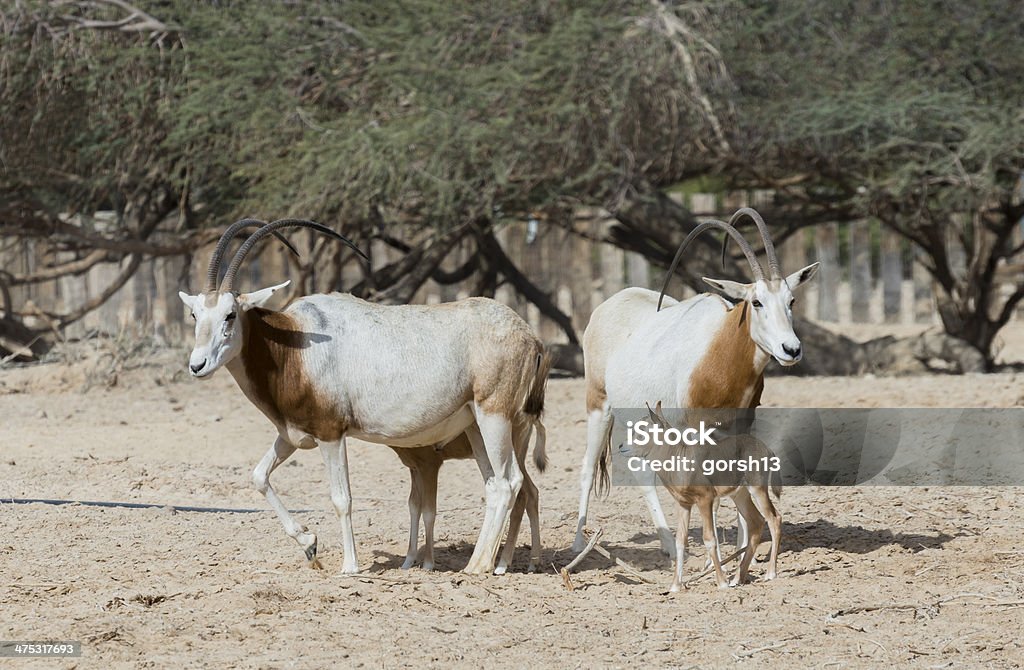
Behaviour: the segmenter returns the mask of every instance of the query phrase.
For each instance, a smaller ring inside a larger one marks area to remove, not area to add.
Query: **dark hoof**
[[[312,562],[316,560],[317,550],[317,542],[316,541],[309,547],[305,548],[305,554],[308,561]]]

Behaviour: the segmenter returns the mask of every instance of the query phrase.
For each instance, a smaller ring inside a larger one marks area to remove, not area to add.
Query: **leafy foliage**
[[[1,215],[28,230],[51,232],[58,213],[112,209],[124,215],[124,235],[145,238],[177,210],[177,231],[209,227],[242,215],[319,217],[357,236],[386,238],[412,230],[453,245],[452,231],[472,223],[484,236],[503,219],[546,210],[554,222],[581,204],[607,206],[623,224],[614,242],[661,259],[692,219],[660,192],[692,177],[736,187],[775,189],[775,222],[791,228],[828,220],[875,216],[919,245],[947,298],[941,302],[946,329],[988,352],[995,333],[1024,292],[1024,284],[1003,304],[995,299],[993,272],[1017,252],[1011,231],[1022,213],[1018,185],[1024,164],[1024,58],[1016,47],[1024,36],[1024,8],[1011,0],[908,2],[881,0],[732,0],[671,4],[657,0],[472,2],[435,0],[260,3],[230,1],[146,0],[137,9],[122,0],[25,0],[0,11],[0,159]],[[395,280],[425,258],[440,264],[444,253],[389,240],[408,260],[380,276]],[[960,273],[946,251],[950,238],[958,240],[968,260]],[[77,247],[89,246],[65,228]]]

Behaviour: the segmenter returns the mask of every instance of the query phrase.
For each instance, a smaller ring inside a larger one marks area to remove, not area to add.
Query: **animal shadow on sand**
[[[951,540],[970,534],[963,531],[952,534],[937,531],[931,534],[894,532],[889,529],[870,529],[855,525],[841,526],[824,519],[814,521],[783,524],[782,541],[780,556],[815,548],[822,548],[850,554],[866,554],[888,546],[897,546],[915,553],[927,549],[941,549]],[[603,542],[604,546],[614,555],[631,563],[639,569],[662,569],[672,561],[661,553],[657,535],[653,533],[637,533],[620,543]],[[702,557],[704,550],[700,528],[690,528],[688,553]],[[724,534],[724,544],[735,546],[737,529],[727,527],[719,532]],[[767,548],[769,535],[766,529],[762,535],[762,542],[758,555],[764,554]],[[600,566],[600,561],[591,561],[589,557],[584,563],[583,569],[595,569]]]
[[[434,542],[434,572],[445,573],[462,571],[469,562],[476,544],[463,540]],[[399,570],[405,561],[405,553],[397,554],[382,550],[373,550],[373,564],[366,571],[372,574],[382,573],[391,570]],[[530,548],[528,543],[521,542],[517,545],[508,573],[526,573],[529,561]],[[538,572],[549,569],[553,560],[558,565],[558,560],[554,558],[554,550],[542,548],[540,561],[536,567]],[[421,571],[423,551],[421,543],[419,559],[411,571]]]

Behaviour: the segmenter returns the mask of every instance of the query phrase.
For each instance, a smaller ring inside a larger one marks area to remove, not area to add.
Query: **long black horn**
[[[235,222],[225,230],[218,242],[209,263],[206,284],[202,292],[208,293],[216,290],[220,265],[230,243],[245,229],[255,227],[261,227],[267,225],[266,221],[250,218],[246,218]],[[300,256],[299,252],[282,234],[274,232],[274,234],[296,257]]]
[[[360,256],[368,261],[368,257],[350,240],[325,225],[310,220],[292,219],[283,219],[265,225],[250,236],[237,251],[229,265],[221,285],[221,292],[229,292],[234,290],[235,277],[240,266],[247,255],[260,240],[280,229],[290,227],[299,227],[308,228],[332,237],[341,241],[351,248]]]
[[[752,208],[745,207],[738,210],[730,219],[729,224],[735,226],[736,222],[744,216],[747,216],[753,220],[759,231],[764,247],[769,266],[769,270],[771,279],[776,279],[781,278],[781,270],[772,239],[766,223],[758,212]],[[723,247],[723,258],[725,253]]]
[[[694,239],[706,230],[716,228],[724,231],[737,242],[747,259],[755,276],[755,280],[763,279],[763,271],[750,245],[734,227],[724,222],[716,220],[709,220],[701,223],[686,237],[679,247],[673,259],[665,278],[656,310],[660,311],[665,294],[671,279],[685,250]]]

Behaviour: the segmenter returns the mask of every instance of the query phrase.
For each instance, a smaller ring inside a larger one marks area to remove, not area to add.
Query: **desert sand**
[[[133,366],[95,357],[0,371],[3,452],[0,456],[0,497],[140,502],[168,506],[154,509],[98,508],[78,505],[0,504],[0,638],[8,640],[81,640],[83,657],[36,663],[41,667],[376,667],[429,666],[516,667],[744,666],[853,667],[1018,667],[1024,655],[1024,517],[1019,513],[1020,488],[787,488],[780,502],[784,525],[779,579],[765,582],[762,564],[753,567],[753,583],[721,591],[708,576],[670,595],[671,563],[660,552],[645,508],[636,489],[617,488],[591,507],[591,528],[603,528],[603,546],[641,571],[642,580],[595,553],[572,575],[576,590],[568,591],[554,570],[570,561],[585,432],[582,379],[551,379],[545,418],[551,467],[535,478],[541,491],[543,570],[526,574],[527,551],[521,547],[509,575],[480,577],[462,574],[482,519],[482,481],[474,462],[450,462],[441,472],[435,572],[400,571],[406,544],[408,475],[388,448],[350,441],[355,526],[361,574],[341,576],[340,533],[319,453],[302,451],[273,475],[281,497],[319,537],[323,571],[313,570],[249,481],[250,471],[273,440],[272,427],[244,398],[225,371],[204,383],[184,378],[185,357],[179,350]],[[1011,407],[1024,405],[1024,373],[1005,372],[991,375],[852,379],[771,377],[763,396],[767,406]],[[697,575],[704,561],[695,518],[687,574]],[[256,509],[255,514],[175,512],[173,505]],[[731,503],[724,503],[722,523],[734,529]]]

